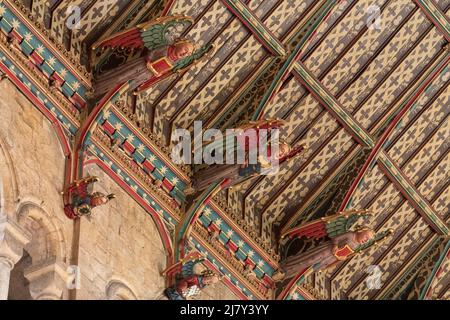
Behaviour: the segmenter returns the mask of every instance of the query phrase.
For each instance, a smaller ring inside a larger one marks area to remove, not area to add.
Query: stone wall
[[[29,237],[29,242],[25,245],[24,249],[31,259],[18,261],[17,267],[21,270],[13,270],[13,274],[18,279],[23,272],[43,264],[57,261],[63,265],[67,263],[71,253],[73,222],[68,220],[62,212],[63,206],[61,199],[61,193],[63,189],[65,158],[54,129],[50,123],[9,80],[1,80],[0,85],[0,142],[1,146],[0,167],[0,181],[3,181],[0,191],[2,209],[0,215],[17,224]],[[63,287],[57,293],[67,299],[67,290]],[[37,289],[36,282],[32,289]],[[14,287],[15,281],[10,284]]]
[[[53,298],[69,299],[69,294],[61,275],[69,264],[73,239],[74,222],[64,216],[61,194],[64,174],[64,155],[54,130],[49,121],[7,80],[2,80],[0,86],[0,217],[5,215],[22,230],[29,241],[24,247],[25,255],[16,257],[15,266],[11,273],[11,281],[9,298],[14,299],[30,297],[37,299]],[[101,180],[95,186],[96,191],[116,194],[117,198],[105,206],[94,209],[91,219],[83,218],[80,222],[80,238],[77,246],[81,276],[80,288],[77,292],[77,299],[162,299],[166,281],[159,274],[166,266],[165,252],[156,227],[150,216],[109,177],[96,165],[86,167],[86,174],[98,176]],[[233,293],[223,284],[218,284],[203,291],[199,299],[236,299]]]
[[[138,299],[154,299],[162,293],[165,283],[164,278],[160,276],[160,272],[164,270],[166,258],[162,242],[155,225],[150,216],[110,178],[98,166],[89,166],[86,171],[91,175],[99,177],[100,181],[96,185],[96,190],[106,193],[114,193],[118,197],[106,205],[96,208],[90,220],[82,219],[81,224],[79,265],[82,273],[80,298],[96,298],[100,299],[107,298],[105,289],[110,281],[117,280],[121,281],[128,286]]]

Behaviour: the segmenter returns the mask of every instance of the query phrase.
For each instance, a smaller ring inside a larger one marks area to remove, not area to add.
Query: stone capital
[[[29,282],[30,293],[34,300],[58,300],[63,298],[63,295],[67,288],[68,273],[66,264],[54,258],[51,258],[32,266],[24,271],[24,276]]]
[[[26,244],[31,240],[31,235],[26,231],[21,228],[18,224],[11,220],[3,216],[0,220],[0,260],[3,264],[7,265],[12,269],[15,264],[19,261],[23,254],[23,249]]]

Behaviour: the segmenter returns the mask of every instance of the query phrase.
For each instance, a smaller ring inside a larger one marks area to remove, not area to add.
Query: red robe
[[[202,277],[194,275],[189,277],[188,277],[181,280],[177,282],[175,289],[181,296],[185,297],[189,290],[190,289],[195,286],[198,289],[202,289],[205,285],[201,282]]]
[[[101,98],[118,84],[122,84],[129,80],[135,80],[130,90],[133,90],[143,85],[149,85],[156,82],[170,73],[177,61],[170,46],[165,46],[151,52],[145,56],[132,59],[123,65],[106,72],[97,77],[95,81],[95,92],[94,94],[96,98]]]

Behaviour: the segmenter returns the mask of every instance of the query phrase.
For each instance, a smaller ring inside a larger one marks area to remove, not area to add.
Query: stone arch
[[[106,299],[109,300],[138,300],[137,296],[131,288],[121,280],[113,279],[107,284],[106,289]]]
[[[66,263],[67,256],[66,247],[66,243],[62,229],[60,224],[48,210],[35,199],[30,197],[27,197],[20,202],[16,211],[16,220],[20,226],[21,226],[31,234],[32,238],[28,245],[24,249],[29,253],[33,260],[33,264],[38,263],[52,259],[57,259]]]
[[[23,247],[23,256],[14,267],[11,273],[12,275],[10,285],[10,299],[60,300],[67,295],[68,284],[68,278],[66,260],[66,249],[64,237],[58,221],[51,215],[47,209],[34,198],[28,197],[21,201],[17,208],[14,219],[19,226],[30,236],[30,241]]]
[[[12,216],[14,213],[14,205],[17,199],[19,194],[16,174],[12,159],[8,150],[8,146],[0,135],[0,216]]]

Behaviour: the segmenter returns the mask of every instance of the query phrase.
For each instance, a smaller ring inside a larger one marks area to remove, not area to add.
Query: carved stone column
[[[62,299],[64,294],[67,290],[67,281],[68,279],[67,268],[65,264],[54,257],[36,265],[34,265],[27,269],[24,273],[25,278],[29,281],[30,294],[34,300],[58,300]]]
[[[8,297],[10,278],[10,274],[15,264],[19,261],[23,254],[23,247],[30,241],[31,237],[27,232],[23,230],[16,223],[4,217],[0,219],[0,300],[6,300]]]

